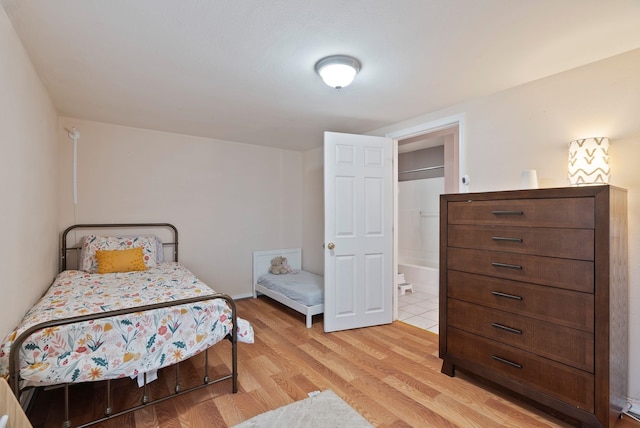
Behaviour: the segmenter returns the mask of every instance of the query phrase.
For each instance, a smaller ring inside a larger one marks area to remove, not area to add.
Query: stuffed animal
[[[287,259],[284,256],[283,258],[283,262],[282,266],[283,266],[287,273],[292,273],[294,274],[298,272],[296,271],[294,271],[288,263]]]
[[[271,260],[271,265],[269,269],[269,273],[276,274],[276,275],[290,273],[291,269],[288,264],[286,257],[278,256]]]

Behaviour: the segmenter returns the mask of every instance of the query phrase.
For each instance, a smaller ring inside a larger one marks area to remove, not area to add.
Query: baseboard
[[[251,293],[242,293],[244,294],[233,295],[231,296],[233,300],[239,300],[249,298],[253,298],[253,294]]]

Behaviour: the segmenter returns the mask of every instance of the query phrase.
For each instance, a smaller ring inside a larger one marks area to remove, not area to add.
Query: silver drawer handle
[[[495,360],[500,362],[511,366],[520,369],[522,369],[522,365],[516,363],[502,358],[495,355],[492,355],[492,358]]]
[[[499,296],[497,297],[502,297],[517,300],[522,301],[523,299],[521,296],[513,295],[497,291],[492,291],[492,295]]]
[[[506,264],[507,263],[492,262],[492,266],[497,267],[507,268],[512,269],[521,270],[524,268],[520,265]]]
[[[515,242],[522,243],[524,239],[520,238],[502,237],[498,236],[494,236],[493,235],[492,240],[496,241],[500,241]]]
[[[524,212],[523,211],[519,211],[501,210],[496,210],[492,211],[493,215],[516,215],[520,216],[524,214]]]
[[[505,326],[501,324],[496,323],[492,323],[491,325],[496,328],[500,329],[513,333],[518,334],[522,334],[522,330],[517,329]]]

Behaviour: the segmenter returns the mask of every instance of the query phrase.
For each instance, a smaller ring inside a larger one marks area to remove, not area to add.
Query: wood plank
[[[17,427],[22,427],[26,428],[31,426],[19,403],[10,388],[8,384],[4,378],[0,378],[0,416],[4,415],[8,415],[9,419],[8,424],[8,428]]]
[[[417,426],[462,427],[470,426],[567,427],[566,423],[509,396],[505,392],[483,384],[461,373],[453,378],[440,373],[442,361],[438,357],[438,335],[399,322],[377,327],[325,334],[321,322],[316,321],[311,329],[307,329],[299,315],[283,309],[281,305],[264,298],[237,301],[239,315],[253,323],[256,335],[256,344],[239,344],[240,392],[231,395],[231,381],[225,381],[181,397],[139,410],[128,416],[116,418],[100,426],[122,428],[144,428],[155,426],[183,428],[200,426],[225,427],[237,424],[256,415],[308,397],[309,392],[331,389],[375,426],[386,428],[401,428]],[[61,426],[62,414],[60,408],[62,388],[42,393],[37,399],[30,416],[35,428]],[[74,409],[73,421],[86,420],[87,416],[103,408],[103,404],[90,401],[104,395],[104,386],[89,384],[72,388],[88,398],[89,408]],[[197,356],[180,366],[180,378],[185,384],[201,381],[204,356]],[[230,365],[229,344],[222,344],[210,350],[209,364],[211,372],[220,371]],[[131,380],[125,379],[117,384],[118,405],[127,400],[137,405],[141,393]],[[154,396],[173,387],[174,371],[169,368],[160,372],[160,380],[149,384],[149,390]],[[639,425],[626,418],[617,422],[615,428],[640,428]],[[270,322],[270,317],[277,318],[277,322]]]

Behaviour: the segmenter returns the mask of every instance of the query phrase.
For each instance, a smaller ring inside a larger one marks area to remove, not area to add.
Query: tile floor
[[[439,333],[438,325],[439,319],[439,300],[438,296],[430,293],[418,291],[411,292],[407,291],[404,295],[399,295],[398,306],[398,319],[404,322],[427,330],[437,334]],[[416,286],[414,283],[414,291]]]

